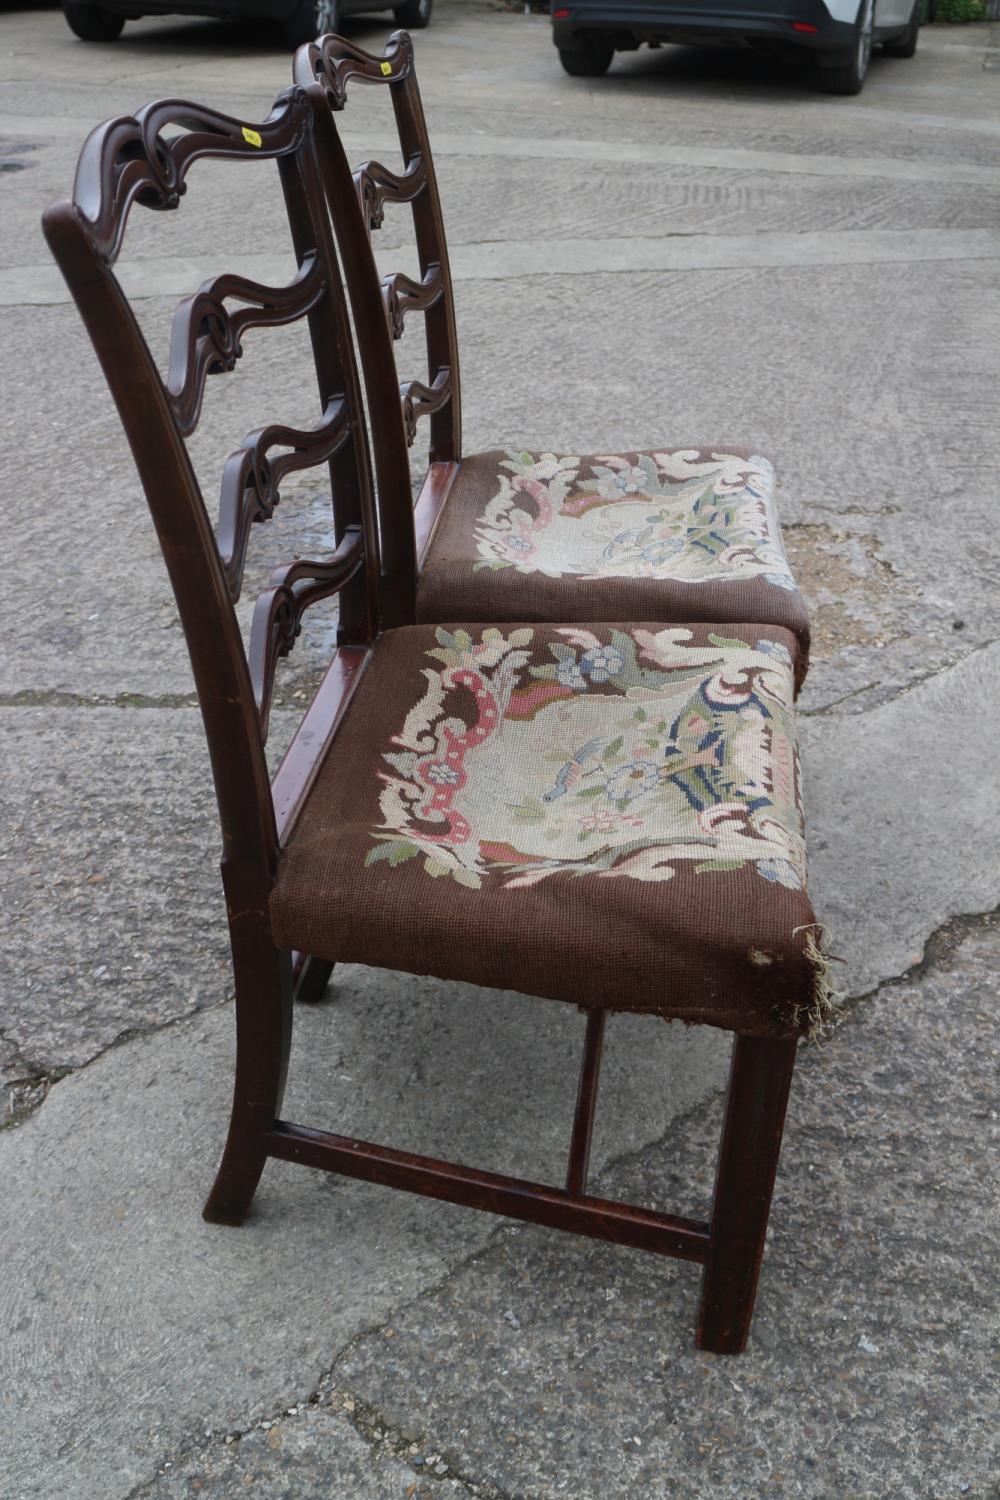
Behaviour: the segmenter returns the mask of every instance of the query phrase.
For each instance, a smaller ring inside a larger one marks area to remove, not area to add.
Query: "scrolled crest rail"
[[[112,264],[119,255],[129,214],[134,204],[165,210],[176,208],[185,190],[185,179],[192,164],[201,158],[280,157],[295,152],[310,129],[310,107],[300,88],[286,90],[267,119],[251,127],[237,119],[187,101],[170,99],[151,103],[132,116],[117,117],[95,128],[83,146],[74,182],[73,203],[86,220],[91,239],[106,261]],[[162,133],[174,126],[182,133],[166,138]]]
[[[413,44],[407,31],[396,31],[390,38],[381,57],[373,56],[340,37],[328,35],[300,50],[296,58],[295,77],[299,85],[318,83],[323,87],[330,108],[339,111],[345,107],[347,100],[347,84],[352,81],[394,85],[409,79],[413,71]]]

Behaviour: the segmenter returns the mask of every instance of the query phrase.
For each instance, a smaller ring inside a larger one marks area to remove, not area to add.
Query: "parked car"
[[[112,41],[121,33],[126,20],[148,15],[186,14],[218,17],[222,19],[273,19],[282,22],[288,44],[294,48],[327,32],[339,32],[344,17],[362,13],[391,10],[397,24],[411,30],[428,26],[434,0],[397,0],[393,3],[377,0],[100,0],[99,4],[84,0],[62,0],[63,10],[70,28],[80,38],[87,41]]]
[[[606,73],[616,50],[632,50],[645,43],[656,46],[664,42],[748,46],[776,54],[811,52],[819,64],[822,84],[832,94],[857,94],[864,85],[873,45],[881,45],[885,54],[910,58],[916,49],[925,0],[567,0],[552,0],[551,15],[554,41],[564,68],[571,75],[593,77]]]

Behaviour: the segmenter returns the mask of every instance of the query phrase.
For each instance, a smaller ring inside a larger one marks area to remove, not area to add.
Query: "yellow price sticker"
[[[242,129],[242,134],[245,141],[249,144],[257,148],[262,147],[262,136],[256,131],[244,126]]]
[[[380,65],[381,73],[385,76],[390,76],[392,72],[392,66],[389,62],[383,61]]]

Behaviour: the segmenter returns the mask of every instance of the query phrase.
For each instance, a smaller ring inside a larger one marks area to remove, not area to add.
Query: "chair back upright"
[[[455,464],[461,457],[461,414],[459,361],[453,292],[441,205],[409,35],[402,30],[393,34],[380,58],[331,33],[297,50],[293,75],[299,87],[319,87],[333,116],[342,113],[347,103],[347,85],[353,81],[389,87],[404,170],[398,174],[377,160],[367,160],[351,174],[366,238],[383,225],[385,204],[410,205],[421,280],[417,281],[400,271],[381,281],[382,316],[392,339],[400,339],[408,313],[423,312],[427,351],[427,381],[405,380],[398,388],[402,422],[386,408],[385,391],[396,387],[395,364],[386,364],[386,334],[372,327],[374,261],[356,240],[356,227],[343,199],[350,169],[334,124],[327,149],[327,191],[359,336],[366,343],[361,364],[373,374],[366,383],[376,456],[396,448],[402,434],[408,447],[414,440],[420,419],[430,417],[430,464]],[[394,486],[399,483],[398,465],[387,477]]]
[[[298,88],[281,96],[267,119],[253,127],[196,104],[167,99],[101,125],[88,138],[81,153],[72,199],[49,208],[42,225],[92,340],[134,456],[170,577],[188,646],[212,763],[223,837],[223,866],[229,868],[232,888],[267,885],[276,867],[279,840],[264,749],[276,662],[294,646],[306,610],[319,600],[340,594],[339,643],[363,647],[378,634],[382,590],[393,583],[381,575],[368,450],[350,331],[316,155],[316,105]],[[203,158],[244,163],[276,162],[298,270],[287,286],[269,287],[233,273],[214,276],[180,302],[173,314],[167,375],[163,377],[115,269],[132,209],[178,210],[193,163]],[[320,408],[319,422],[303,430],[273,423],[249,431],[223,466],[217,526],[213,527],[185,442],[198,426],[208,376],[234,370],[251,330],[307,320]],[[256,601],[246,648],[236,614],[252,526],[271,519],[286,475],[318,465],[328,470],[331,507],[331,551],[320,558],[297,556],[274,572]]]

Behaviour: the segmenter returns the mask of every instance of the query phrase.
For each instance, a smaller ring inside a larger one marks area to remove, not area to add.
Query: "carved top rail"
[[[340,36],[326,35],[300,49],[296,55],[294,71],[295,80],[301,87],[317,81],[323,88],[330,108],[339,112],[345,107],[347,100],[347,84],[354,80],[367,83],[398,85],[413,77],[413,44],[408,32],[396,31],[390,38],[380,58],[370,54]]]
[[[117,260],[131,208],[138,202],[146,208],[171,209],[178,206],[191,165],[200,158],[278,158],[297,151],[309,129],[309,111],[289,95],[266,121],[252,128],[212,110],[180,100],[162,100],[149,104],[130,117],[117,117],[94,129],[81,150],[74,185],[73,202],[88,222],[92,242],[109,264]],[[185,133],[167,138],[162,133],[172,126]]]

